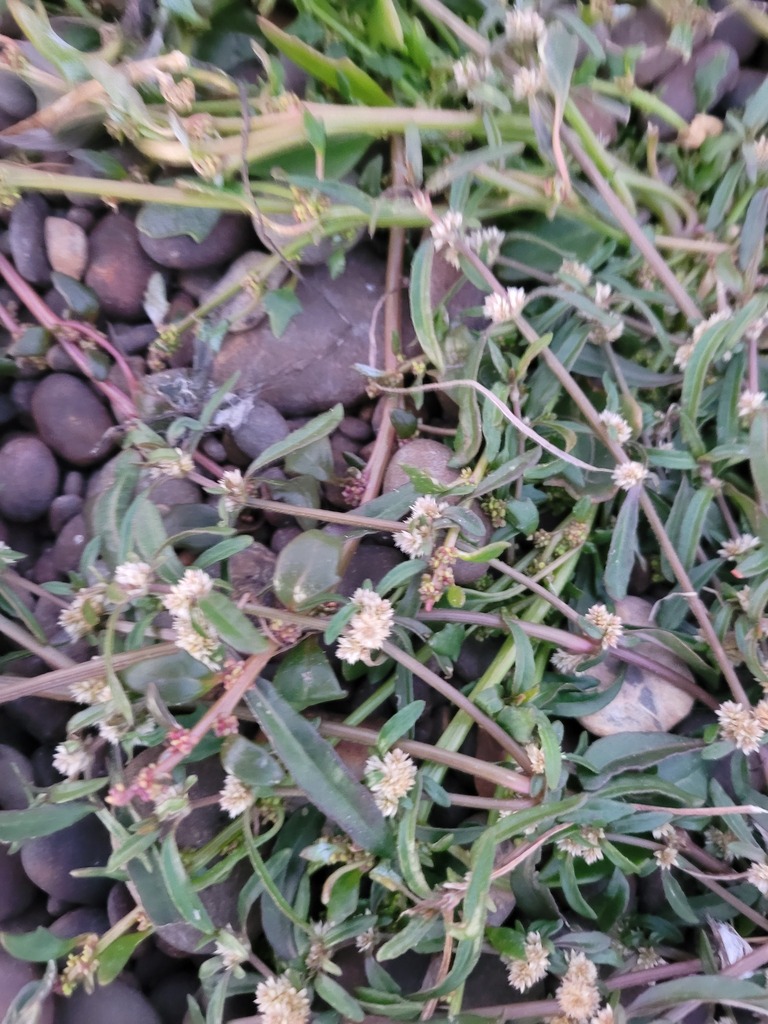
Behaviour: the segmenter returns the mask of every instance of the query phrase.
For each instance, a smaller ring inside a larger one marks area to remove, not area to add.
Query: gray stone
[[[65,913],[52,923],[50,927],[51,933],[60,938],[72,938],[84,934],[96,934],[101,935],[108,930],[110,925],[108,916],[104,909],[99,907],[78,907]]]
[[[235,257],[246,247],[252,235],[250,223],[245,215],[223,214],[208,235],[199,242],[187,234],[155,239],[139,231],[138,237],[142,250],[161,266],[176,269],[191,270],[218,265]]]
[[[216,309],[216,316],[229,321],[231,332],[239,332],[256,327],[266,315],[259,293],[254,295],[247,286],[248,277],[258,271],[265,261],[270,258],[266,253],[259,251],[250,251],[242,255],[228,268],[223,277],[205,291],[200,297],[200,303],[205,304],[215,301],[216,297],[238,286],[234,295],[220,303]],[[282,262],[268,277],[264,286],[265,291],[279,288],[287,276],[289,270]]]
[[[47,257],[53,270],[64,274],[77,280],[81,279],[88,262],[88,238],[84,230],[78,225],[67,219],[56,217],[47,217],[44,226]]]
[[[61,494],[52,501],[49,511],[49,524],[54,535],[60,534],[65,525],[82,511],[83,505],[83,499],[77,495]]]
[[[9,70],[0,69],[0,112],[8,116],[11,124],[30,116],[36,109],[35,95],[29,86],[16,74]]]
[[[95,291],[105,316],[131,321],[144,317],[144,296],[150,276],[158,270],[139,244],[139,233],[132,220],[123,214],[118,213],[105,216],[95,227],[90,238],[90,261],[84,282]]]
[[[73,375],[54,372],[38,384],[32,398],[32,413],[39,435],[57,455],[77,466],[89,466],[101,461],[114,445],[114,441],[106,436],[113,424],[108,412],[86,383]]]
[[[104,901],[113,882],[106,878],[75,878],[70,872],[79,868],[105,866],[111,851],[108,834],[95,816],[91,815],[52,835],[38,838],[27,841],[22,849],[21,857],[27,876],[42,890],[55,898],[76,904],[99,905]]]
[[[618,53],[625,49],[644,47],[644,51],[635,64],[634,79],[639,86],[648,86],[681,62],[680,52],[666,46],[669,35],[669,25],[661,13],[649,7],[641,7],[628,16],[617,21],[612,30],[609,50]]]
[[[60,474],[57,462],[50,450],[41,440],[33,436],[21,436],[8,441],[0,450],[0,512],[6,519],[16,522],[31,522],[43,516],[49,509],[57,493]]]
[[[254,395],[278,409],[284,416],[302,416],[324,411],[338,401],[351,406],[364,397],[366,379],[354,369],[354,363],[380,362],[379,352],[370,353],[369,329],[375,306],[384,289],[384,264],[368,250],[360,249],[348,271],[334,282],[326,268],[308,268],[298,286],[297,295],[303,306],[302,312],[292,319],[280,339],[276,338],[265,323],[254,330],[228,336],[214,362],[214,380],[219,385],[238,373],[236,390]]]
[[[33,780],[32,769],[29,759],[13,747],[3,744],[0,747],[0,807],[4,810],[17,810],[26,808],[30,802],[25,790],[25,784],[31,784]]]
[[[87,526],[83,515],[78,513],[65,523],[55,541],[53,551],[53,562],[58,572],[64,575],[78,569],[82,553],[88,540]]]
[[[25,873],[19,854],[11,854],[6,846],[0,846],[0,891],[3,895],[0,901],[0,924],[26,911],[34,901],[37,894],[37,890]]]
[[[111,1024],[162,1024],[160,1016],[144,995],[135,988],[125,982],[118,979],[106,987],[97,986],[90,995],[82,988],[78,988],[68,999],[56,998],[56,1024],[103,1024],[106,1020]]]
[[[256,542],[244,550],[233,555],[229,561],[229,574],[234,593],[237,597],[248,592],[255,598],[271,587],[276,559],[275,554],[263,544]]]
[[[42,975],[42,971],[39,966],[27,962],[16,960],[3,950],[0,950],[0,1019],[4,1018],[13,1001],[24,986],[39,979]],[[47,997],[43,1005],[39,1024],[52,1024],[53,1018],[53,998]],[[132,1021],[125,1024],[133,1024]]]
[[[27,282],[37,285],[44,285],[50,282],[50,265],[46,255],[44,233],[44,223],[49,211],[48,203],[40,195],[32,194],[24,197],[16,203],[11,212],[9,227],[9,239],[12,258],[17,271]]]
[[[226,422],[230,428],[230,436],[235,448],[224,443],[233,462],[243,465],[260,456],[267,448],[288,436],[290,428],[282,414],[269,404],[254,398],[249,398],[226,410]],[[220,416],[216,422],[222,422]]]
[[[385,473],[382,490],[388,493],[408,484],[410,480],[402,466],[416,468],[432,477],[437,483],[445,485],[453,483],[459,475],[457,470],[447,466],[454,453],[447,447],[439,442],[426,439],[417,438],[400,447],[393,455]]]

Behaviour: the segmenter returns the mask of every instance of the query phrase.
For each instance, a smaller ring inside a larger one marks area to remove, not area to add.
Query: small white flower
[[[114,581],[123,591],[129,599],[139,599],[147,594],[152,581],[153,571],[151,566],[147,562],[138,561],[122,563],[115,568]]]
[[[763,407],[766,397],[766,393],[761,391],[754,392],[746,390],[739,395],[737,410],[739,418],[746,419],[751,419],[758,410]]]
[[[354,665],[358,660],[369,664],[373,652],[380,649],[381,645],[391,633],[394,620],[394,610],[390,602],[373,591],[365,588],[358,588],[352,596],[352,602],[357,609],[339,640],[336,651],[337,656],[342,660]]]
[[[649,969],[667,962],[660,956],[653,947],[641,946],[637,950],[637,954],[636,969],[641,970]]]
[[[298,990],[291,983],[286,975],[269,978],[257,986],[255,1002],[262,1019],[262,1024],[307,1024],[310,1017],[310,1001],[305,989]]]
[[[606,606],[598,603],[590,607],[585,616],[586,620],[602,633],[601,645],[603,649],[617,646],[619,639],[623,633],[623,625],[620,616],[610,612]]]
[[[705,320],[699,322],[694,328],[691,337],[692,342],[694,346],[699,342],[706,331],[710,328],[718,324],[727,320],[733,316],[733,311],[729,306],[713,314]]]
[[[524,992],[546,976],[550,960],[549,953],[544,949],[539,931],[534,931],[527,934],[524,945],[525,949],[524,959],[504,959],[507,967],[509,984],[519,992]]]
[[[760,542],[759,538],[749,534],[741,534],[738,537],[725,541],[722,546],[717,552],[720,557],[736,561],[739,556],[743,555],[759,546]]]
[[[493,292],[485,298],[483,309],[484,316],[495,324],[505,323],[516,319],[523,310],[526,300],[526,294],[524,288],[507,288],[504,294]]]
[[[112,697],[111,689],[102,679],[94,678],[79,681],[70,685],[69,689],[70,695],[75,702],[85,705],[104,704],[109,702]]]
[[[191,607],[198,601],[209,594],[213,588],[213,579],[201,569],[192,568],[186,570],[181,580],[170,588],[170,593],[162,600],[165,607],[173,616],[189,618]]]
[[[433,224],[430,230],[434,243],[435,252],[443,252],[444,259],[451,265],[458,269],[460,265],[459,254],[455,246],[463,239],[463,216],[460,211],[448,210],[438,221]]]
[[[194,461],[191,455],[176,446],[173,450],[173,455],[166,458],[159,459],[150,465],[150,475],[153,479],[164,475],[173,478],[183,478],[194,470]]]
[[[369,928],[364,932],[357,936],[355,940],[355,946],[358,952],[365,953],[369,953],[376,947],[377,935],[375,928]]]
[[[395,816],[400,800],[408,794],[415,784],[417,769],[409,755],[396,747],[384,755],[383,759],[377,755],[368,758],[365,765],[365,776],[372,776],[372,780],[368,783],[377,805],[385,817]]]
[[[596,985],[597,969],[584,953],[571,951],[568,968],[556,992],[556,997],[562,1013],[573,1021],[580,1022],[588,1020],[597,1012],[600,1002],[600,996]]]
[[[601,309],[607,309],[612,291],[612,287],[606,283],[600,282],[596,282],[594,300],[597,307]]]
[[[745,708],[741,703],[729,701],[722,703],[715,713],[719,721],[719,728],[722,738],[733,743],[743,754],[751,754],[760,748],[763,736],[765,731],[759,718],[755,716],[749,708]]]
[[[649,471],[643,464],[638,462],[630,461],[618,464],[611,474],[614,484],[621,489],[628,491],[634,487],[642,484],[649,475]]]
[[[626,420],[618,413],[606,409],[600,413],[600,419],[608,429],[610,433],[619,444],[624,444],[631,439],[632,431]]]
[[[431,521],[440,518],[444,513],[448,507],[448,502],[437,500],[434,496],[428,495],[424,495],[416,498],[410,509],[409,519],[417,519],[423,517]]]
[[[228,773],[223,786],[219,794],[219,807],[233,819],[250,809],[254,801],[254,795],[242,781],[234,775]]]
[[[505,36],[510,42],[521,45],[532,44],[538,44],[546,33],[546,24],[537,12],[531,9],[517,8],[507,13],[505,23]]]
[[[80,590],[75,594],[70,605],[59,614],[58,622],[64,629],[72,640],[76,640],[88,635],[94,627],[91,621],[92,617],[98,618],[103,614],[105,605],[104,588],[100,583]]]
[[[175,635],[174,642],[176,646],[185,651],[213,671],[220,669],[220,657],[221,645],[218,636],[202,615],[198,614],[193,618],[182,616],[174,618],[173,626]]]
[[[471,96],[472,92],[484,83],[492,79],[494,74],[493,66],[487,57],[477,58],[470,56],[465,56],[454,63],[452,69],[457,89]]]
[[[232,971],[247,959],[247,952],[238,941],[234,937],[227,934],[223,941],[216,941],[214,952],[220,959],[223,967],[225,971]]]
[[[514,99],[519,102],[525,101],[538,94],[544,88],[545,78],[542,69],[538,67],[521,67],[512,77],[511,83]]]
[[[667,871],[678,864],[679,858],[679,848],[675,845],[671,844],[663,847],[662,849],[654,851],[654,858],[662,871]]]
[[[746,879],[750,884],[754,886],[764,895],[768,895],[768,863],[753,863],[747,870],[746,875]]]
[[[232,469],[224,472],[219,480],[217,485],[224,491],[224,504],[227,512],[237,512],[249,502],[248,484],[239,469]]]
[[[527,743],[524,748],[525,752],[531,763],[531,769],[534,775],[544,775],[546,766],[545,757],[541,747],[534,743]]]
[[[614,1015],[613,1010],[609,1005],[605,1005],[590,1019],[589,1024],[614,1024]]]
[[[114,715],[97,722],[97,728],[100,738],[111,744],[115,745],[119,744],[126,731],[126,724],[122,716]]]
[[[467,243],[470,248],[479,255],[487,266],[491,267],[498,261],[502,245],[506,234],[494,226],[472,230],[467,237]]]
[[[600,842],[605,839],[605,833],[603,829],[598,827],[583,827],[576,836],[568,836],[556,841],[557,848],[569,855],[582,858],[587,864],[591,865],[603,859],[603,852],[600,846]]]
[[[407,528],[394,534],[393,539],[396,546],[410,558],[420,558],[430,553],[433,544],[434,532],[430,523],[410,523]]]
[[[753,152],[756,166],[759,171],[764,171],[768,170],[768,136],[762,134],[753,142]]]
[[[568,652],[558,650],[551,654],[550,661],[554,669],[561,674],[565,675],[582,676],[586,674],[584,671],[580,671],[579,668],[585,657],[581,654]]]
[[[694,344],[691,342],[680,345],[676,350],[673,361],[673,365],[677,367],[681,370],[685,370],[693,352],[694,348]]]
[[[69,778],[73,778],[84,773],[90,765],[92,759],[79,739],[72,739],[61,743],[56,746],[52,760],[53,766],[60,774]]]
[[[564,276],[574,279],[584,288],[588,287],[592,279],[592,272],[589,267],[580,262],[571,260],[564,260],[560,268],[559,273]]]

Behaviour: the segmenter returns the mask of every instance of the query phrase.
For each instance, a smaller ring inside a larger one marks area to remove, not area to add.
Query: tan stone
[[[52,269],[78,280],[82,279],[88,260],[88,238],[82,227],[71,221],[57,217],[47,217],[44,226],[46,250]]]

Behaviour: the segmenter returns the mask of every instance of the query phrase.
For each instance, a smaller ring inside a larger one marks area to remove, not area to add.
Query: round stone
[[[6,846],[0,846],[0,891],[4,894],[0,904],[0,923],[13,918],[27,910],[33,902],[38,891],[25,873],[19,853],[11,854]]]
[[[83,228],[69,220],[57,217],[48,217],[45,221],[44,228],[47,256],[53,270],[78,280],[82,279],[88,260],[88,238]]]
[[[144,318],[144,297],[149,279],[158,270],[139,245],[139,234],[133,222],[129,217],[119,213],[107,215],[97,224],[90,237],[90,261],[85,278],[85,283],[94,290],[100,302],[103,313],[108,316],[130,321]]]
[[[403,467],[415,468],[425,473],[438,483],[444,485],[454,483],[459,473],[448,465],[453,455],[450,449],[436,441],[417,438],[397,450],[390,461],[383,482],[383,492],[393,491],[408,484],[411,480]]]
[[[93,992],[89,995],[81,986],[67,999],[56,998],[56,1024],[103,1024],[106,1020],[111,1024],[162,1024],[161,1018],[146,998],[137,989],[118,979],[106,987],[96,986]]]
[[[108,834],[93,814],[52,835],[29,840],[22,849],[21,855],[23,865],[28,877],[43,891],[56,898],[73,904],[98,905],[104,901],[113,882],[106,878],[87,878],[73,877],[71,872],[77,868],[103,867],[109,858],[111,850]]]
[[[254,460],[273,444],[284,439],[290,433],[290,429],[284,417],[272,406],[256,399],[248,399],[237,404],[228,411],[228,418],[231,428],[231,437],[237,451],[230,452],[234,461],[242,463],[242,459],[234,458],[238,453],[242,453],[246,460]]]
[[[0,515],[13,522],[31,522],[43,516],[49,509],[57,493],[60,475],[57,461],[47,446],[36,437],[30,435],[15,438],[7,442],[0,451]]]
[[[156,238],[142,232],[138,232],[138,240],[144,252],[154,261],[161,266],[175,269],[188,270],[199,269],[220,264],[233,258],[243,251],[251,237],[251,228],[247,217],[235,214],[223,214],[206,237],[199,241],[187,234]]]
[[[650,669],[638,665],[627,664],[623,683],[616,697],[605,707],[593,714],[579,718],[579,722],[594,735],[605,736],[628,732],[669,732],[688,715],[694,704],[693,696]],[[633,646],[632,651],[650,659],[693,682],[694,676],[686,664],[670,650],[652,641],[644,641]],[[616,612],[627,625],[640,627],[651,626],[651,603],[641,598],[629,597],[616,603]],[[624,663],[610,653],[597,665],[587,670],[587,674],[599,680],[598,691],[606,690],[616,681]]]
[[[39,979],[42,973],[41,968],[37,965],[15,959],[3,950],[0,950],[0,1018],[4,1018],[16,997],[24,986]],[[52,1024],[53,1018],[53,999],[49,996],[43,1004],[39,1024]]]
[[[54,373],[42,380],[35,389],[31,404],[34,421],[40,436],[54,452],[70,463],[77,466],[89,466],[101,461],[113,445],[113,441],[106,436],[113,424],[108,412],[85,382],[70,374]]]
[[[15,204],[11,212],[9,227],[9,239],[11,254],[17,271],[29,284],[44,285],[50,282],[50,266],[46,253],[44,233],[44,224],[49,212],[48,203],[39,195],[34,194],[25,196]]]
[[[26,808],[29,803],[25,786],[33,783],[32,767],[27,757],[13,747],[2,743],[0,747],[0,807],[4,810],[17,810]]]

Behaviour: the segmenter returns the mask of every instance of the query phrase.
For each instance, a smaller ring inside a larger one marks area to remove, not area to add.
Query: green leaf
[[[234,555],[243,551],[252,546],[253,538],[241,535],[223,540],[204,551],[195,560],[194,567],[205,569],[212,565],[226,561]]]
[[[691,907],[687,897],[679,884],[669,870],[661,870],[661,876],[664,892],[671,909],[685,922],[692,925],[700,925],[700,920]]]
[[[434,918],[414,916],[410,918],[403,929],[386,942],[377,950],[376,957],[377,962],[385,962],[392,959],[396,959],[415,947],[426,938],[440,934],[442,923]]]
[[[260,679],[258,687],[246,693],[246,701],[283,764],[288,766],[293,779],[320,811],[337,824],[360,846],[381,856],[388,856],[392,842],[390,831],[369,790],[354,779],[349,770],[332,748],[309,723],[284,701],[270,683]]]
[[[328,411],[319,415],[303,426],[292,432],[284,439],[270,446],[248,466],[247,476],[255,475],[259,470],[316,441],[332,433],[344,417],[344,407],[339,403]]]
[[[249,787],[256,789],[277,785],[284,779],[285,772],[264,746],[254,743],[239,735],[225,739],[222,750],[222,763],[227,772],[233,774]]]
[[[764,1017],[768,1011],[768,995],[764,987],[751,981],[738,979],[720,973],[716,975],[696,974],[689,977],[660,982],[642,992],[632,1003],[631,1010],[632,1017],[651,1018],[665,1017],[663,1010],[670,1008],[678,1008],[683,1004],[690,1001],[697,1003],[717,1003],[760,1011],[758,1015]]]
[[[74,314],[75,318],[90,321],[94,321],[98,315],[100,308],[98,298],[93,290],[75,279],[60,272],[52,271],[51,276],[51,282],[58,293],[65,301],[69,310]]]
[[[118,456],[114,463],[115,469],[111,486],[104,488],[90,509],[86,505],[86,516],[91,536],[101,538],[101,554],[111,569],[117,565],[121,546],[121,529],[127,511],[132,501],[139,474],[138,456],[132,451],[125,451]]]
[[[537,729],[545,762],[545,778],[549,788],[553,789],[558,786],[562,770],[562,753],[561,746],[554,728],[550,720],[542,716],[537,725]]]
[[[766,222],[768,218],[768,188],[762,188],[757,191],[750,201],[744,216],[739,245],[739,266],[745,274],[745,290],[747,294],[752,290],[756,277],[761,265],[765,248],[765,240]]]
[[[410,306],[412,323],[419,343],[425,355],[433,365],[440,376],[445,372],[444,356],[435,331],[434,312],[432,305],[431,290],[433,273],[434,245],[428,238],[419,247],[412,260],[410,275]]]
[[[625,496],[613,529],[603,577],[607,593],[616,600],[626,597],[631,573],[634,566],[637,547],[639,504],[642,491],[640,487],[633,487]]]
[[[568,98],[571,80],[578,50],[578,40],[565,26],[555,21],[549,25],[541,49],[541,58],[548,84],[561,111]]]
[[[585,765],[598,774],[609,773],[614,774],[626,768],[640,769],[658,763],[668,757],[702,747],[702,742],[668,734],[628,733],[604,737],[597,740],[590,746],[584,758]]]
[[[590,904],[586,901],[581,893],[575,872],[573,856],[568,855],[560,864],[560,880],[564,895],[568,903],[575,912],[588,919],[597,920],[597,914]]]
[[[50,996],[58,977],[56,966],[55,962],[49,961],[43,978],[26,984],[19,990],[8,1007],[3,1020],[3,1024],[38,1024],[42,1020],[50,1020]]]
[[[51,63],[68,83],[84,82],[92,77],[84,54],[61,38],[53,29],[42,4],[34,11],[19,0],[7,0],[8,9],[16,23],[30,41],[37,52]]]
[[[343,1018],[356,1022],[362,1022],[365,1017],[365,1012],[359,1002],[353,997],[337,982],[325,974],[320,973],[315,977],[314,984],[316,993],[330,1006],[341,1014]]]
[[[768,514],[768,409],[762,408],[754,414],[750,428],[749,443],[749,459],[752,476],[763,514]]]
[[[279,553],[274,570],[273,589],[279,600],[289,609],[298,610],[310,606],[322,596],[332,591],[340,578],[340,558],[344,542],[343,538],[316,530],[309,530],[294,539]]]
[[[340,686],[337,677],[326,655],[315,637],[309,637],[293,648],[283,657],[273,681],[275,687],[282,697],[298,711],[326,701],[338,700],[347,694]]]
[[[33,962],[45,962],[58,959],[65,956],[78,945],[78,938],[61,938],[54,935],[47,929],[43,927],[37,927],[34,931],[23,934],[0,933],[0,940],[3,946],[10,955],[18,960]]]
[[[393,0],[373,0],[368,16],[367,25],[368,39],[373,46],[386,48],[398,51],[404,50],[405,46],[403,28],[395,5]]]
[[[395,743],[410,731],[421,716],[425,707],[425,701],[417,700],[400,709],[380,730],[377,742],[377,748],[382,754],[389,750]]]
[[[163,842],[160,857],[161,872],[170,898],[184,921],[204,933],[209,934],[215,931],[215,927],[199,897],[193,888],[183,864],[173,835],[169,835]]]
[[[350,58],[330,58],[297,38],[278,28],[275,24],[260,16],[257,23],[268,40],[283,54],[319,81],[360,103],[375,106],[393,106],[392,100],[366,72],[356,66]]]
[[[134,952],[143,941],[149,937],[150,931],[132,933],[120,936],[99,952],[97,978],[99,985],[107,986],[118,977],[127,964]]]
[[[500,557],[506,549],[510,546],[509,542],[503,541],[497,541],[488,544],[469,552],[457,551],[458,558],[463,561],[473,563],[484,563]]]
[[[135,223],[141,233],[153,239],[161,239],[179,236],[187,236],[199,243],[207,238],[222,216],[221,210],[190,206],[180,206],[160,204],[145,204],[138,213]]]
[[[341,923],[354,914],[358,907],[360,894],[360,883],[362,876],[362,871],[356,867],[350,870],[341,870],[332,887],[327,902],[327,921],[335,923]]]
[[[252,654],[261,653],[268,649],[269,643],[265,637],[236,605],[221,593],[214,591],[198,601],[200,609],[222,641],[242,653]]]
[[[170,706],[190,702],[200,697],[206,690],[213,677],[211,670],[187,653],[180,650],[170,654],[136,663],[120,671],[126,686],[137,693],[146,694],[150,686],[154,685],[163,702]]]
[[[70,802],[62,804],[42,804],[21,810],[10,810],[0,811],[0,843],[22,843],[26,840],[50,835],[62,830],[93,813],[94,807],[85,803]]]
[[[291,288],[281,288],[266,293],[262,299],[262,305],[269,318],[270,328],[275,337],[279,339],[284,333],[293,317],[302,312],[302,304],[296,295],[295,290]]]

